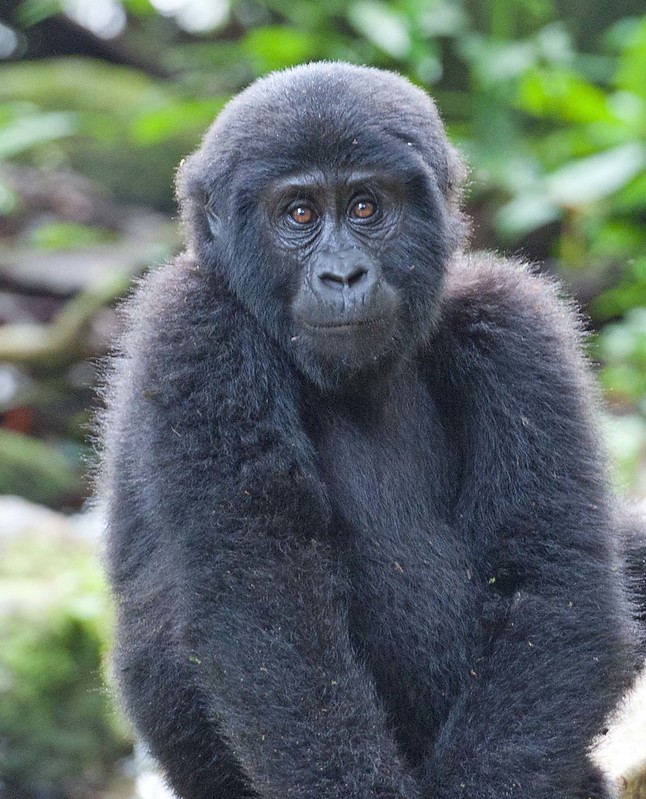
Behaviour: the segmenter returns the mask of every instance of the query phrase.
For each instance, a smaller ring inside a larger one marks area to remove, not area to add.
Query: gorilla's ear
[[[222,220],[216,208],[214,197],[207,195],[207,199],[204,206],[204,210],[210,231],[213,238],[216,239],[221,235],[222,225]]]
[[[447,214],[445,219],[444,232],[451,250],[465,245],[470,231],[469,222],[462,209],[462,202],[467,176],[467,167],[461,155],[448,139],[444,125],[434,101],[422,90],[414,88],[414,94],[411,101],[415,109],[422,108],[422,124],[419,123],[419,114],[413,112],[406,120],[409,129],[416,132],[417,147],[446,205]]]
[[[447,233],[452,241],[452,246],[463,246],[470,236],[470,220],[464,213],[462,209],[462,201],[468,174],[468,170],[466,164],[458,150],[444,138],[443,157],[436,160],[434,164],[434,170],[437,177],[439,187],[447,203],[450,213],[447,222]]]
[[[182,160],[177,171],[176,180],[176,194],[180,209],[181,221],[188,244],[198,249],[206,244],[218,234],[220,226],[214,203],[212,194],[205,184],[204,176],[207,172],[203,165],[202,152],[199,150],[190,156]]]
[[[464,159],[458,151],[452,144],[447,141],[445,147],[445,152],[446,162],[443,166],[442,173],[440,177],[440,188],[447,200],[451,208],[456,209],[460,207],[467,177],[467,168]]]

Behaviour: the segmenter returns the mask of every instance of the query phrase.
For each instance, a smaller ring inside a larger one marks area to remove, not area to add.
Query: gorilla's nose
[[[359,259],[356,254],[352,257],[347,257],[337,254],[319,260],[313,271],[314,286],[316,293],[323,297],[330,297],[342,293],[346,294],[365,295],[377,282],[377,271],[368,259]]]

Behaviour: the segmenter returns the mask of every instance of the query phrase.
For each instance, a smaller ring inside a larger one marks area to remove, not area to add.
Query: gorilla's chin
[[[334,324],[316,325],[300,320],[299,333],[294,339],[301,359],[314,368],[318,377],[316,381],[325,384],[331,380],[335,385],[357,374],[375,370],[380,371],[385,363],[390,363],[396,356],[396,317],[390,316],[358,322],[338,322]]]
[[[352,291],[341,290],[338,297],[325,301],[307,289],[302,289],[295,299],[292,311],[294,324],[298,332],[299,349],[304,347],[325,372],[331,371],[337,374],[350,373],[381,361],[384,356],[394,353],[400,308],[398,297],[391,287],[379,285],[366,296],[355,296]]]

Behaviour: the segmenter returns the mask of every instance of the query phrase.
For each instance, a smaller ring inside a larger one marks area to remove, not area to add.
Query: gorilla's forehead
[[[401,158],[402,146],[413,148],[428,162],[433,159],[434,144],[444,135],[434,104],[425,93],[400,76],[382,70],[337,63],[315,63],[273,74],[256,82],[230,102],[220,115],[205,138],[204,147],[206,152],[234,162],[272,163],[287,172],[305,164],[324,166],[344,164],[365,164],[378,158],[387,161],[389,156]]]
[[[342,190],[369,185],[392,189],[410,181],[426,171],[419,155],[412,146],[402,152],[402,146],[385,140],[382,133],[379,138],[366,136],[352,138],[357,141],[354,146],[348,146],[339,138],[333,143],[314,137],[302,144],[296,139],[289,142],[282,141],[279,153],[267,142],[240,158],[235,168],[232,184],[242,184],[250,190],[261,190],[266,197],[310,192],[325,186],[330,190]]]

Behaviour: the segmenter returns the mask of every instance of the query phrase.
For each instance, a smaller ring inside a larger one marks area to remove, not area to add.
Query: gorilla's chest
[[[373,637],[384,656],[389,648],[396,658],[403,644],[421,643],[428,650],[437,650],[440,638],[445,648],[453,617],[461,615],[455,606],[469,580],[470,568],[469,557],[457,533],[448,523],[450,491],[446,478],[452,471],[451,459],[445,450],[445,442],[428,417],[404,419],[404,424],[366,435],[336,427],[321,442],[321,459],[324,477],[335,513],[335,545],[351,582],[354,602],[353,626],[362,648],[370,649]]]
[[[350,631],[358,653],[375,676],[377,686],[393,716],[413,718],[424,706],[423,723],[434,727],[441,719],[459,688],[460,678],[456,679],[456,665],[464,661],[464,674],[468,674],[469,654],[465,642],[473,638],[472,631],[463,628],[472,624],[469,553],[448,521],[460,468],[429,398],[417,387],[398,407],[384,406],[378,416],[358,421],[337,411],[320,414],[317,443],[322,473],[335,513],[334,542],[351,584]],[[460,640],[462,652],[456,653],[455,642]]]

